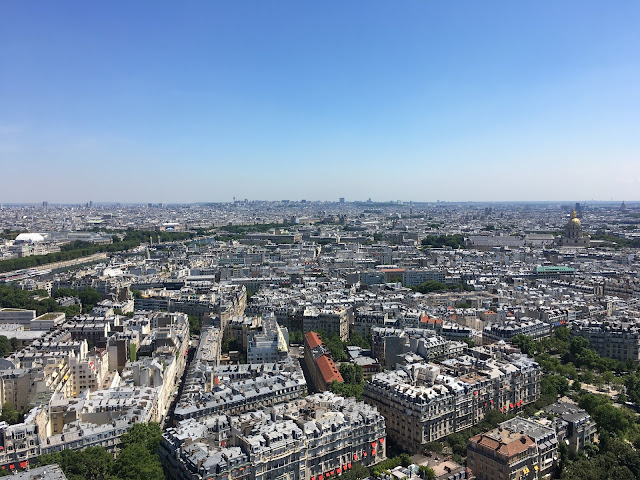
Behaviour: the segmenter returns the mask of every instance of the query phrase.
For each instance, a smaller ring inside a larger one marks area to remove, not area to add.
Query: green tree
[[[532,355],[535,351],[536,347],[536,343],[533,338],[527,335],[518,334],[511,339],[511,343],[520,349],[524,354],[528,355]]]
[[[68,450],[40,456],[37,461],[38,466],[53,464],[59,464],[68,480],[119,480],[112,476],[113,462],[114,462],[113,455],[108,452],[102,447],[89,447],[84,450],[75,451],[73,450]]]
[[[0,421],[4,421],[11,425],[15,424],[20,423],[21,419],[21,415],[13,404],[9,402],[7,402],[2,405],[2,412],[0,416]]]
[[[363,381],[363,373],[361,365],[346,363],[342,363],[340,366],[340,372],[346,384],[361,384]]]
[[[162,430],[157,422],[151,422],[149,423],[138,423],[131,426],[121,438],[121,444],[123,449],[135,445],[143,445],[149,452],[153,453],[157,452],[159,446],[162,438]]]
[[[156,453],[152,453],[146,448],[144,444],[131,444],[120,451],[114,465],[114,472],[119,480],[165,480],[164,474]]]
[[[434,480],[435,478],[435,474],[434,470],[430,467],[420,465],[422,466],[419,466],[420,477],[425,480]]]
[[[86,287],[78,293],[78,295],[84,308],[85,306],[87,311],[101,301],[102,297],[100,293],[96,291],[93,287]]]
[[[441,454],[444,446],[442,442],[438,441],[432,441],[434,442],[429,442],[423,445],[423,449],[427,452],[431,452]]]
[[[73,289],[62,287],[64,288],[61,288],[57,289],[53,295],[54,298],[73,297],[79,296],[78,295],[78,291],[77,291]]]
[[[371,349],[370,339],[363,338],[361,335],[355,332],[350,336],[348,343],[349,346],[357,346],[363,349],[367,350]]]
[[[132,343],[129,348],[129,358],[130,362],[135,362],[137,359],[137,349],[136,345]]]
[[[190,333],[194,335],[199,335],[201,331],[201,324],[199,319],[198,316],[194,315],[188,315]]]
[[[0,335],[0,357],[6,357],[8,354],[12,352],[12,348],[11,344],[9,340],[6,336],[2,335]]]

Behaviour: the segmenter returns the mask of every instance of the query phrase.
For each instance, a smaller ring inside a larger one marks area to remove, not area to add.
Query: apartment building
[[[572,325],[571,332],[571,337],[581,336],[590,342],[590,347],[596,351],[599,355],[623,361],[631,360],[636,361],[640,361],[640,328],[637,322],[633,320],[611,319],[602,321],[588,320],[577,321]]]
[[[558,437],[558,441],[567,441],[570,452],[575,452],[584,448],[586,444],[593,443],[597,429],[596,424],[587,412],[574,404],[559,401],[547,407],[546,412],[552,415],[553,419],[549,422],[556,430]]]
[[[331,356],[330,352],[325,346],[316,332],[307,332],[304,337],[304,359],[306,370],[309,375],[311,382],[310,388],[317,392],[326,391],[333,381],[340,383],[344,381],[340,373]]]
[[[491,323],[484,327],[482,335],[483,339],[483,343],[491,343],[502,340],[508,342],[517,335],[526,335],[538,339],[551,335],[551,325],[540,320],[524,317],[517,321],[507,321],[503,323]]]
[[[309,307],[304,310],[303,317],[303,332],[317,331],[321,330],[326,332],[328,335],[337,334],[341,340],[346,341],[349,339],[349,317],[347,309],[343,308],[326,308],[320,309],[313,307]]]
[[[402,447],[410,451],[419,451],[421,445],[475,425],[482,420],[490,409],[497,409],[501,411],[517,411],[524,406],[537,400],[540,394],[540,366],[525,355],[512,354],[502,359],[493,358],[484,360],[463,356],[457,364],[453,366],[418,363],[397,366],[396,370],[382,372],[374,375],[364,388],[364,400],[377,408],[386,420],[388,436]],[[451,370],[446,375],[443,370]]]
[[[281,360],[288,356],[289,336],[287,329],[278,325],[274,313],[270,313],[262,316],[262,326],[261,330],[251,332],[247,346],[247,361],[250,363],[273,363]]]
[[[160,457],[171,479],[188,480],[223,479],[229,476],[246,479],[320,480],[349,471],[355,461],[370,466],[386,458],[386,440],[384,419],[374,408],[353,399],[347,399],[325,392],[258,411],[238,416],[220,416],[199,420],[182,421],[165,432],[160,449]]]
[[[520,417],[516,417],[500,424],[495,430],[472,437],[467,447],[467,465],[473,472],[479,480],[514,480],[536,478],[551,478],[558,468],[558,441],[555,429],[547,427],[535,421]]]
[[[444,357],[448,352],[448,342],[443,338],[437,335],[432,331],[427,329],[413,328],[407,328],[373,327],[371,331],[372,354],[383,365],[392,367],[403,360],[400,358],[407,353],[415,353],[426,359],[432,359]]]

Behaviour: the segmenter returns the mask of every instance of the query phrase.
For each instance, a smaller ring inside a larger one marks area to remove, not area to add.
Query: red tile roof
[[[316,332],[311,331],[311,332],[306,333],[305,336],[306,340],[309,345],[310,348],[315,348],[323,343],[322,341]]]
[[[316,361],[319,369],[321,373],[326,384],[331,384],[334,380],[338,382],[342,382],[344,381],[333,360],[325,355],[321,355]]]

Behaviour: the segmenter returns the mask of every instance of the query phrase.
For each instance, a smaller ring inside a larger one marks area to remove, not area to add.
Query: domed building
[[[557,241],[559,246],[576,247],[586,247],[590,246],[590,236],[583,233],[583,228],[575,210],[573,210],[571,218],[565,228],[565,236],[558,237]]]

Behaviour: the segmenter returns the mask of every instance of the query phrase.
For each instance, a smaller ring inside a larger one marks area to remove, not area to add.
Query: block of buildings
[[[590,348],[594,349],[599,355],[623,361],[631,360],[636,361],[640,361],[640,327],[637,321],[633,320],[612,319],[602,321],[590,320],[581,320],[574,322],[571,328],[571,337],[579,336],[588,340],[590,344]]]
[[[514,354],[502,359],[494,358],[482,360],[465,356],[454,366],[420,363],[397,365],[396,370],[386,371],[373,375],[364,388],[364,400],[375,407],[385,416],[388,436],[404,449],[417,452],[423,444],[470,427],[481,421],[490,409],[505,411],[517,411],[524,406],[537,400],[540,394],[540,366],[527,356]]]
[[[320,480],[349,471],[356,462],[366,465],[373,465],[386,458],[386,438],[383,418],[374,408],[353,399],[346,399],[327,392],[271,406],[262,411],[249,412],[238,416],[219,415],[198,420],[184,420],[164,433],[160,449],[160,457],[171,479],[190,480],[237,478],[249,479]]]
[[[547,427],[535,421],[519,417],[501,423],[495,430],[475,436],[470,439],[467,450],[467,465],[476,476],[477,480],[503,480],[537,478],[551,478],[558,468],[558,442],[555,429]]]
[[[335,381],[340,383],[344,381],[335,363],[332,358],[329,350],[323,343],[319,336],[316,332],[307,332],[304,338],[304,359],[306,370],[312,383],[308,386],[314,391],[319,392],[327,390],[331,383]]]

